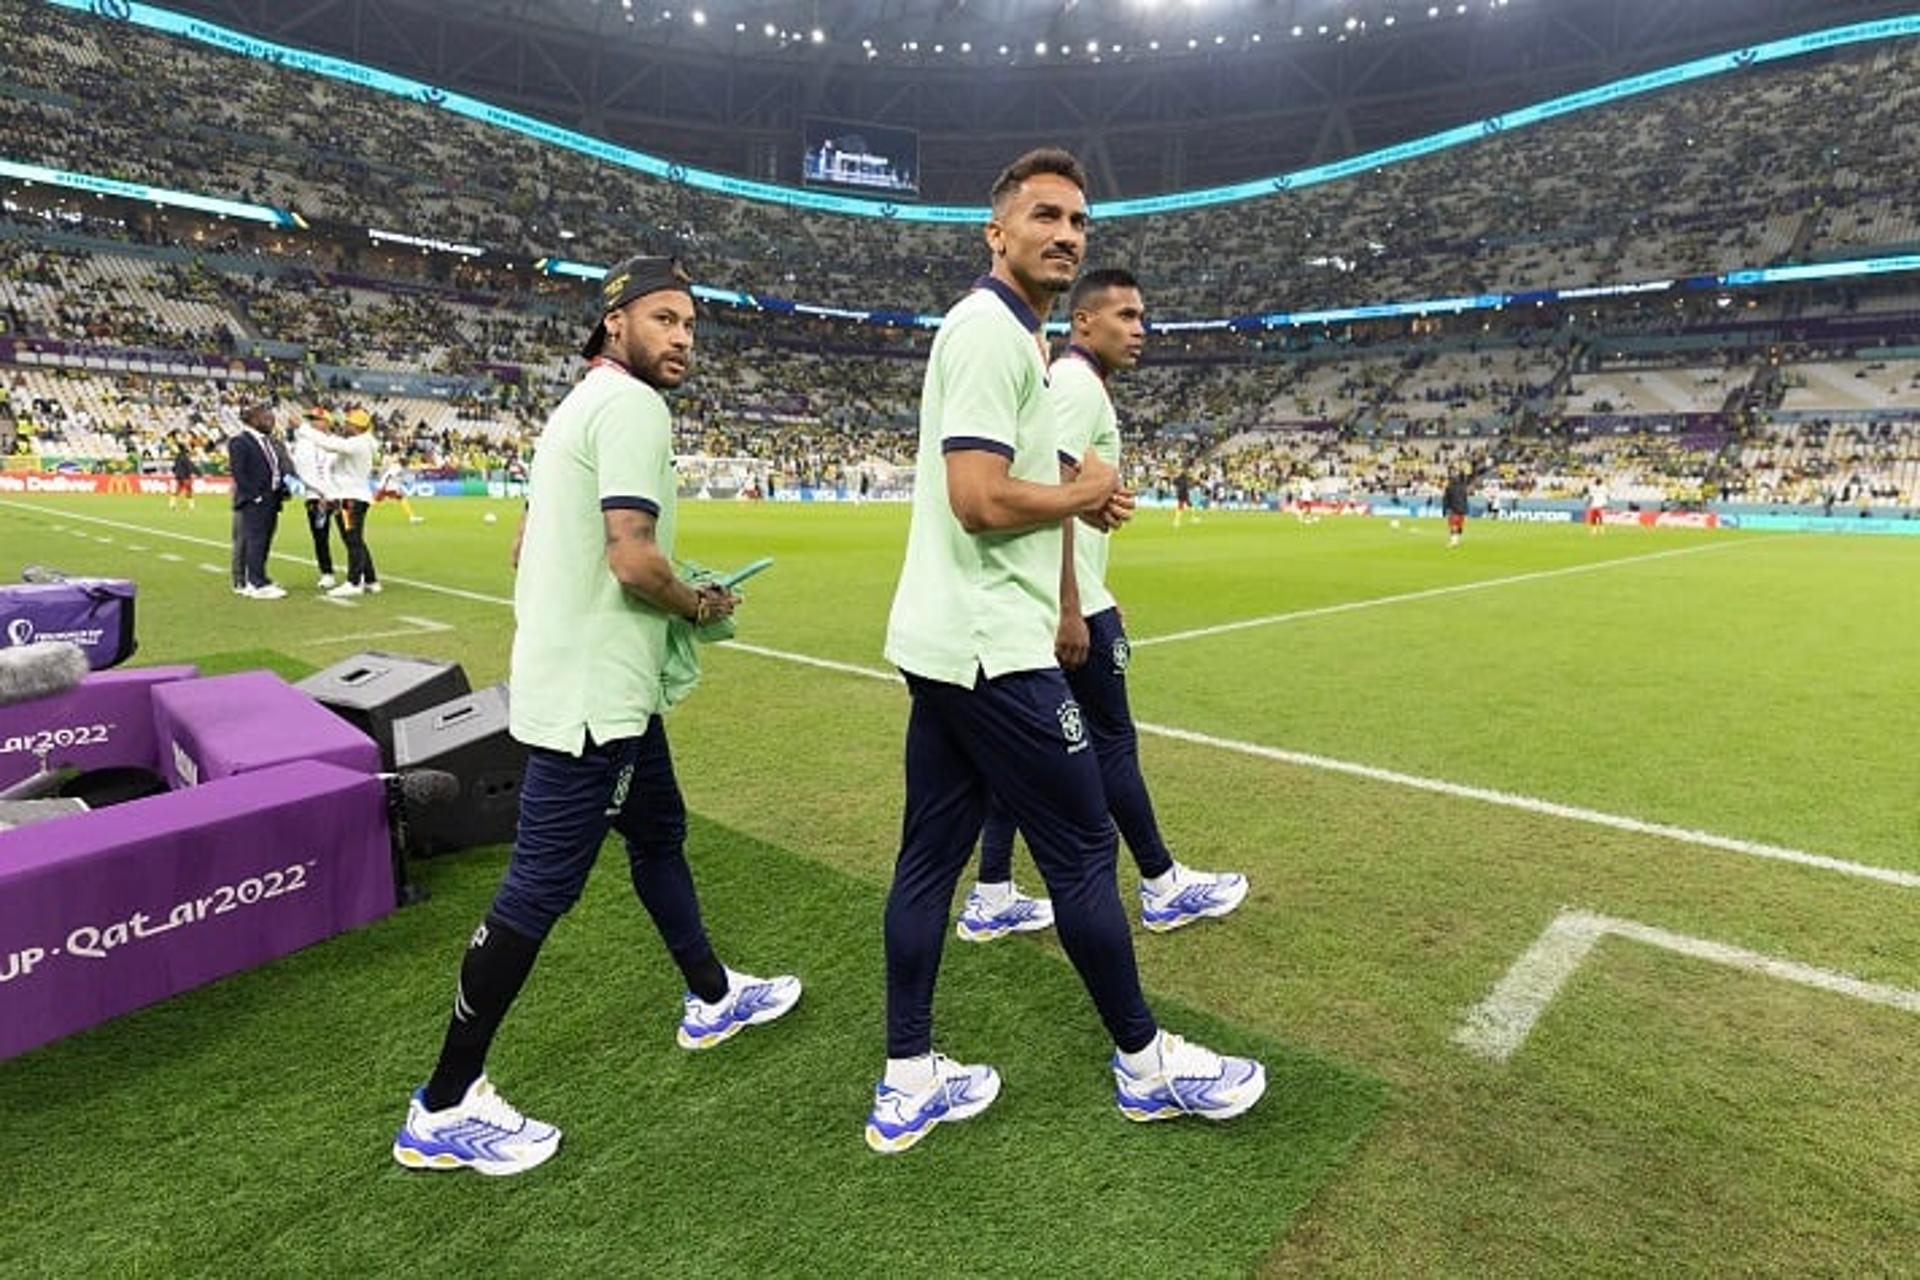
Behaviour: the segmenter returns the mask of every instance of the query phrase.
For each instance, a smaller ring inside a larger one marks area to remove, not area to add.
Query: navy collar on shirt
[[[1011,286],[991,275],[979,277],[974,283],[974,288],[986,289],[996,294],[1025,329],[1032,333],[1039,333],[1043,323],[1027,303]]]
[[[1102,360],[1092,351],[1078,344],[1070,344],[1067,348],[1065,354],[1070,357],[1075,357],[1087,363],[1096,373],[1103,383],[1109,378],[1109,371]]]

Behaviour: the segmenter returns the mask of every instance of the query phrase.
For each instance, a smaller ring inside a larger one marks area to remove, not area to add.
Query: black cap
[[[604,316],[647,294],[665,290],[675,290],[692,296],[692,279],[677,259],[659,256],[637,255],[611,267],[603,277],[600,286],[599,320],[582,350],[583,356],[590,359],[600,353],[607,337]]]

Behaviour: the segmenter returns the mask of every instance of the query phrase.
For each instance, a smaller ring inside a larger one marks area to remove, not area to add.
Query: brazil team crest
[[[1086,745],[1084,725],[1081,711],[1076,702],[1070,699],[1059,705],[1056,713],[1070,754],[1083,749]]]
[[[1131,653],[1129,640],[1122,635],[1115,638],[1111,650],[1113,673],[1117,676],[1125,675],[1129,667]]]

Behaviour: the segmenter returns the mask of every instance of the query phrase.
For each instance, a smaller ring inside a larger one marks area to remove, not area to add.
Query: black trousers
[[[368,502],[357,500],[344,500],[335,504],[338,522],[346,545],[348,563],[347,576],[350,583],[364,586],[378,581],[372,556],[365,542],[365,526],[370,507]]]
[[[258,588],[270,584],[266,569],[267,559],[276,530],[279,512],[278,498],[265,498],[244,504],[239,510],[241,521],[241,553],[243,574],[246,586]]]
[[[334,571],[331,543],[331,531],[330,527],[334,504],[324,500],[310,497],[305,500],[307,524],[312,541],[316,566],[322,575],[331,576]]]

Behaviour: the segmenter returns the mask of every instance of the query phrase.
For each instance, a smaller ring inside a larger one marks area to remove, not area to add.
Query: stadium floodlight
[[[810,39],[812,43],[817,44],[824,43],[826,37],[823,29],[816,27],[810,31]]]
[[[963,54],[969,54],[973,51],[970,42],[963,41],[960,46],[960,52]]]
[[[1383,24],[1389,28],[1395,25],[1396,19],[1394,15],[1388,13],[1383,20]]]
[[[691,15],[693,23],[697,26],[706,26],[707,18],[705,11],[700,9],[695,9]]]
[[[1100,46],[1098,40],[1089,40],[1086,45],[1086,52],[1090,54],[1097,54],[1100,50]]]
[[[1189,50],[1196,49],[1198,45],[1197,39],[1193,38],[1189,38],[1187,42],[1187,47]]]
[[[773,38],[776,34],[776,28],[773,23],[769,22],[764,25],[763,30],[766,37]]]
[[[736,22],[735,27],[736,33],[743,33],[746,29],[746,24],[743,22]]]
[[[1039,56],[1045,56],[1048,51],[1048,46],[1046,41],[1037,41],[1034,47],[1034,53]]]
[[[1344,24],[1347,31],[1354,31],[1359,25],[1359,21],[1357,17],[1349,16]]]
[[[1261,33],[1257,32],[1253,32],[1250,38],[1252,43],[1259,44],[1262,39]]]
[[[1160,43],[1157,39],[1149,41],[1149,47],[1151,51],[1159,51],[1160,47]]]
[[[1225,43],[1225,36],[1222,34],[1216,34],[1212,42],[1217,46]]]

